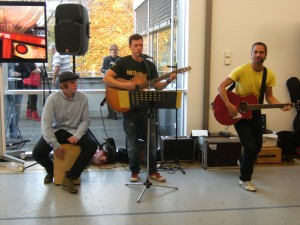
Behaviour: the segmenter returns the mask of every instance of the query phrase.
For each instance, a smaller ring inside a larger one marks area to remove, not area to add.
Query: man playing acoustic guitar
[[[236,93],[240,96],[245,96],[253,94],[259,99],[261,88],[264,67],[262,63],[266,60],[267,54],[267,45],[261,42],[257,42],[252,45],[251,54],[251,62],[238,67],[230,73],[229,77],[222,81],[218,87],[218,91],[228,110],[229,117],[235,118],[239,114],[239,110],[235,105],[230,102],[226,87],[235,82]],[[256,110],[252,112],[252,119],[242,119],[235,123],[234,125],[243,147],[243,153],[238,160],[238,164],[240,165],[240,175],[239,186],[248,191],[255,192],[256,188],[251,182],[251,177],[253,173],[254,163],[262,147],[262,131],[261,110]],[[278,100],[273,96],[272,89],[275,85],[275,75],[271,70],[267,69],[265,87],[264,94],[266,101],[270,104],[280,104]],[[286,111],[292,108],[289,104],[283,104],[281,110]]]
[[[107,87],[106,92],[106,99],[111,108],[114,109],[112,102],[111,101],[115,99],[109,96],[110,92],[109,93],[110,88],[131,91],[136,90],[139,85],[152,79],[158,77],[157,69],[154,63],[146,59],[145,55],[142,54],[143,50],[143,37],[138,34],[134,34],[129,37],[129,47],[131,51],[131,55],[122,57],[113,64],[107,72],[103,80]],[[123,113],[123,124],[126,136],[131,175],[130,182],[137,182],[139,179],[140,166],[139,165],[140,159],[138,147],[138,139],[143,139],[147,144],[147,121],[148,117],[147,113],[147,109],[132,109]],[[162,182],[166,180],[165,177],[161,176],[156,167],[156,145],[155,124],[155,120],[151,119],[151,130],[149,160],[149,178]],[[167,80],[157,82],[152,85],[156,90],[162,90],[177,77],[175,73],[171,73]],[[149,70],[146,70],[148,66]]]

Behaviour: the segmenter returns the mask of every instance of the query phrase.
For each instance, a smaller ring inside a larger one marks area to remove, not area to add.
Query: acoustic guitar
[[[252,117],[252,110],[257,110],[271,108],[282,108],[282,107],[290,105],[299,109],[300,105],[300,102],[296,103],[274,104],[258,104],[257,96],[253,95],[249,95],[244,97],[239,96],[231,91],[227,91],[227,94],[230,102],[234,105],[239,109],[239,114],[235,117],[230,117],[229,114],[227,107],[224,102],[220,96],[221,95],[217,95],[212,104],[212,108],[213,110],[214,116],[219,123],[223,125],[227,125],[227,126],[235,124],[237,122],[242,119],[251,119]]]
[[[137,85],[137,89],[142,91],[146,88],[148,88],[152,85],[164,79],[167,79],[171,74],[175,72],[179,73],[183,73],[192,69],[189,65],[188,67],[181,68],[176,71],[160,76],[151,80],[147,81],[145,77],[138,75],[134,76],[131,80],[126,80],[121,78],[117,78],[115,79],[121,82],[133,82]],[[131,109],[127,107],[123,107],[121,103],[121,98],[118,96],[121,95],[121,91],[126,91],[121,89],[113,87],[106,86],[106,100],[107,104],[116,112],[121,113],[127,112]]]

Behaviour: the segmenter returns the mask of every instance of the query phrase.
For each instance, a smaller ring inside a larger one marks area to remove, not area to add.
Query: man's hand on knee
[[[78,138],[74,136],[71,136],[71,137],[67,139],[71,144],[76,144],[78,142]]]

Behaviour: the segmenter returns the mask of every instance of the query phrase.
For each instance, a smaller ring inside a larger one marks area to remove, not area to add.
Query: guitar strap
[[[264,95],[266,84],[267,70],[265,66],[263,70],[263,74],[262,81],[260,91],[259,103],[262,104],[264,99]],[[232,83],[230,87],[226,90],[232,91],[235,87],[236,82],[235,82],[233,83]]]
[[[231,86],[226,90],[232,91],[235,87],[236,82],[232,83]]]
[[[266,67],[264,67],[263,74],[262,82],[261,84],[260,95],[259,100],[259,104],[263,104],[264,99],[264,95],[266,84],[267,71]]]

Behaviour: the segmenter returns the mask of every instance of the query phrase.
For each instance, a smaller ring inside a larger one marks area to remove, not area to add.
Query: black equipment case
[[[237,166],[237,159],[241,156],[242,150],[242,146],[238,138],[234,138],[234,139],[226,137],[205,137],[201,136],[199,139],[199,148],[202,155],[201,160],[202,158],[202,169],[206,169],[210,167],[230,167]]]

